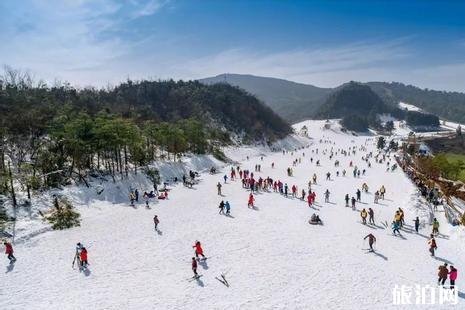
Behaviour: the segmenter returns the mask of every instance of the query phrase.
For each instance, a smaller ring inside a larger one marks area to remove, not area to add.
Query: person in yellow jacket
[[[399,211],[396,211],[394,218],[394,220],[399,227],[401,226],[401,215]]]
[[[366,225],[366,219],[368,214],[366,210],[364,209],[363,209],[360,214],[362,219],[362,223],[365,225]]]
[[[400,208],[399,207],[398,211],[400,215],[400,226],[402,227],[404,223],[404,211]]]

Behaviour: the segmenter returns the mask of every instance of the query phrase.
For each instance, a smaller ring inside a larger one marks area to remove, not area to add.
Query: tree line
[[[407,125],[415,127],[421,126],[428,127],[434,127],[439,126],[439,118],[435,115],[413,111],[407,111],[385,103],[378,94],[367,85],[355,82],[350,82],[334,93],[330,95],[325,104],[319,110],[318,116],[325,118],[342,118],[341,124],[347,129],[360,132],[368,130],[369,127],[379,131],[389,132],[393,129],[392,122],[383,125],[379,118],[379,114],[388,114],[400,120],[405,120]]]
[[[0,194],[14,190],[13,183],[19,183],[26,192],[68,184],[72,179],[85,183],[88,175],[100,173],[124,177],[131,170],[136,172],[154,160],[162,158],[175,161],[180,154],[188,152],[198,154],[211,153],[221,157],[219,146],[231,143],[231,135],[246,142],[259,140],[269,142],[285,136],[291,132],[290,126],[254,97],[235,87],[227,85],[206,85],[193,81],[128,81],[117,86],[104,89],[87,88],[78,90],[65,82],[50,86],[40,81],[36,82],[27,74],[9,69],[0,78]]]

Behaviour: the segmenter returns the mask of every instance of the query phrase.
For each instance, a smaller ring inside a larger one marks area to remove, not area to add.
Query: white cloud
[[[454,91],[465,91],[465,63],[429,66],[423,65],[410,65],[417,56],[408,46],[408,39],[404,38],[385,42],[369,43],[358,43],[329,48],[312,49],[286,51],[277,53],[265,53],[251,52],[241,49],[228,50],[220,53],[191,60],[175,65],[170,68],[173,75],[180,78],[188,78],[193,79],[217,75],[223,73],[235,73],[250,74],[288,79],[293,81],[310,84],[322,87],[334,87],[351,80],[366,82],[371,81],[395,81],[414,85],[425,88]]]
[[[410,55],[404,44],[404,39],[390,41],[378,43],[358,43],[326,48],[295,50],[272,53],[249,52],[243,49],[228,50],[215,55],[211,55],[197,59],[187,61],[174,68],[176,72],[183,71],[191,77],[196,77],[228,72],[246,72],[259,75],[276,76],[301,80],[307,76],[350,69],[363,68],[404,59]]]
[[[143,17],[146,16],[150,16],[154,14],[169,2],[168,0],[151,0],[146,3],[142,4],[138,4],[140,3],[136,1],[133,1],[137,9],[131,14],[133,18]]]
[[[114,0],[78,0],[52,1],[30,0],[12,8],[11,12],[6,13],[11,16],[8,26],[0,34],[0,41],[4,43],[0,45],[0,63],[17,68],[29,70],[49,81],[53,81],[56,78],[83,85],[94,83],[101,85],[109,81],[117,82],[114,74],[118,74],[118,82],[132,72],[126,72],[123,77],[114,71],[123,65],[116,60],[124,57],[129,58],[135,48],[140,43],[135,40],[126,40],[117,35],[126,25],[128,21],[141,17],[155,14],[160,8],[169,2],[162,0],[134,1],[130,4]],[[109,31],[113,35],[106,35]]]
[[[129,78],[156,78],[195,79],[225,73],[243,73],[276,77],[319,86],[334,87],[350,80],[367,81],[398,81],[429,88],[465,91],[465,63],[429,67],[410,64],[419,56],[410,47],[410,37],[387,41],[360,42],[336,46],[278,51],[256,51],[245,48],[232,49],[201,56],[195,56],[180,44],[181,37],[171,35],[167,37],[153,32],[138,39],[121,37],[120,33],[127,29],[127,22],[155,14],[168,4],[168,0],[134,0],[127,2],[112,0],[80,0],[52,1],[30,0],[18,10],[14,10],[8,15],[8,23],[0,33],[0,62],[15,68],[28,69],[37,76],[52,81],[56,78],[81,86],[90,85],[104,86],[109,82],[114,84]],[[217,48],[212,42],[212,48]]]

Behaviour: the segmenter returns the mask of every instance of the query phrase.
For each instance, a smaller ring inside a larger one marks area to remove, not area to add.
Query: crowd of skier
[[[335,147],[335,143],[329,139],[322,139],[318,142],[323,146],[310,149],[302,148],[291,151],[282,150],[283,156],[291,156],[291,165],[285,168],[285,177],[291,179],[298,170],[299,165],[313,165],[321,169],[320,157],[326,156],[330,161],[334,161],[333,167],[336,171],[327,171],[324,175],[323,181],[319,181],[317,173],[309,174],[308,183],[304,185],[288,183],[285,179],[275,179],[268,176],[261,176],[262,170],[263,157],[260,157],[260,163],[255,163],[253,172],[240,166],[231,167],[229,173],[223,175],[221,180],[216,183],[217,195],[223,197],[222,187],[230,181],[240,180],[242,188],[248,192],[247,201],[247,208],[256,209],[255,196],[258,192],[279,194],[285,198],[296,199],[305,203],[309,207],[315,209],[315,206],[320,206],[316,192],[313,187],[332,181],[336,178],[346,178],[348,170],[350,178],[361,179],[368,174],[373,162],[379,165],[385,165],[388,173],[397,170],[397,164],[391,153],[382,151],[376,154],[367,151],[366,145],[371,139],[366,140],[365,145],[353,146],[344,149]],[[353,210],[357,210],[357,206],[369,193],[369,185],[365,182],[360,182],[361,186],[339,198],[335,201],[345,202],[345,207],[349,207]],[[438,267],[438,285],[444,285],[449,276],[450,288],[454,288],[458,272],[455,267],[445,264]],[[400,236],[405,225],[405,211],[399,207],[394,213],[390,228],[394,236]],[[77,243],[73,263],[73,268],[76,262],[80,270],[85,270],[88,266],[88,252],[82,243]],[[207,259],[199,240],[193,246],[195,255],[191,261],[191,266],[195,280],[202,276],[197,272],[198,263]],[[436,189],[427,190],[422,181],[410,175],[419,187],[421,193],[428,201],[436,206],[439,204],[438,194]],[[148,209],[150,199],[168,199],[168,189],[165,183],[163,188],[159,190],[155,187],[153,191],[145,192],[142,196]],[[435,217],[432,223],[432,229],[428,243],[429,252],[433,257],[438,247],[436,238],[439,234],[439,223]],[[368,207],[358,210],[362,225],[376,226],[374,208]],[[377,205],[386,198],[387,192],[386,186],[382,185],[373,192],[373,203]],[[223,198],[218,205],[220,215],[231,216],[231,203]],[[190,171],[188,177],[184,175],[181,180],[185,186],[190,187],[195,184],[198,174]],[[11,264],[16,261],[11,243],[4,241],[5,251]],[[131,207],[139,202],[140,196],[138,189],[130,190],[129,198]],[[363,239],[368,240],[369,252],[375,252],[376,238],[374,234],[369,233]],[[324,225],[319,214],[313,213],[307,223],[315,225]],[[335,203],[328,188],[323,193],[324,203]],[[418,216],[413,220],[415,232],[419,233],[421,223]],[[362,154],[361,158],[364,168],[359,167],[355,162],[358,155]],[[156,214],[153,219],[155,229],[158,233],[159,219]],[[388,221],[380,222],[388,230]],[[270,169],[277,169],[276,165],[272,161]],[[219,279],[223,284],[228,283],[222,274],[223,280]],[[210,169],[212,174],[216,173],[216,169]]]

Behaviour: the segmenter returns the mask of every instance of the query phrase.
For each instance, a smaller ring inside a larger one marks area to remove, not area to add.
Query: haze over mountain
[[[252,75],[234,74],[223,74],[216,76],[199,80],[205,84],[226,83],[239,87],[256,96],[283,118],[290,122],[294,122],[306,119],[313,116],[316,111],[324,102],[333,89],[329,88],[322,88],[311,85],[303,84],[281,79],[266,77],[261,77]]]
[[[227,83],[239,87],[256,96],[283,118],[292,123],[311,118],[316,118],[320,109],[329,98],[331,94],[347,85],[347,83],[335,88],[322,88],[312,85],[303,84],[281,79],[241,74],[222,74],[217,76],[199,80],[205,84],[220,83]],[[396,82],[368,82],[363,84],[367,85],[388,105],[396,108],[400,101],[415,105],[423,110],[448,120],[459,122],[465,122],[465,93],[425,89]]]

